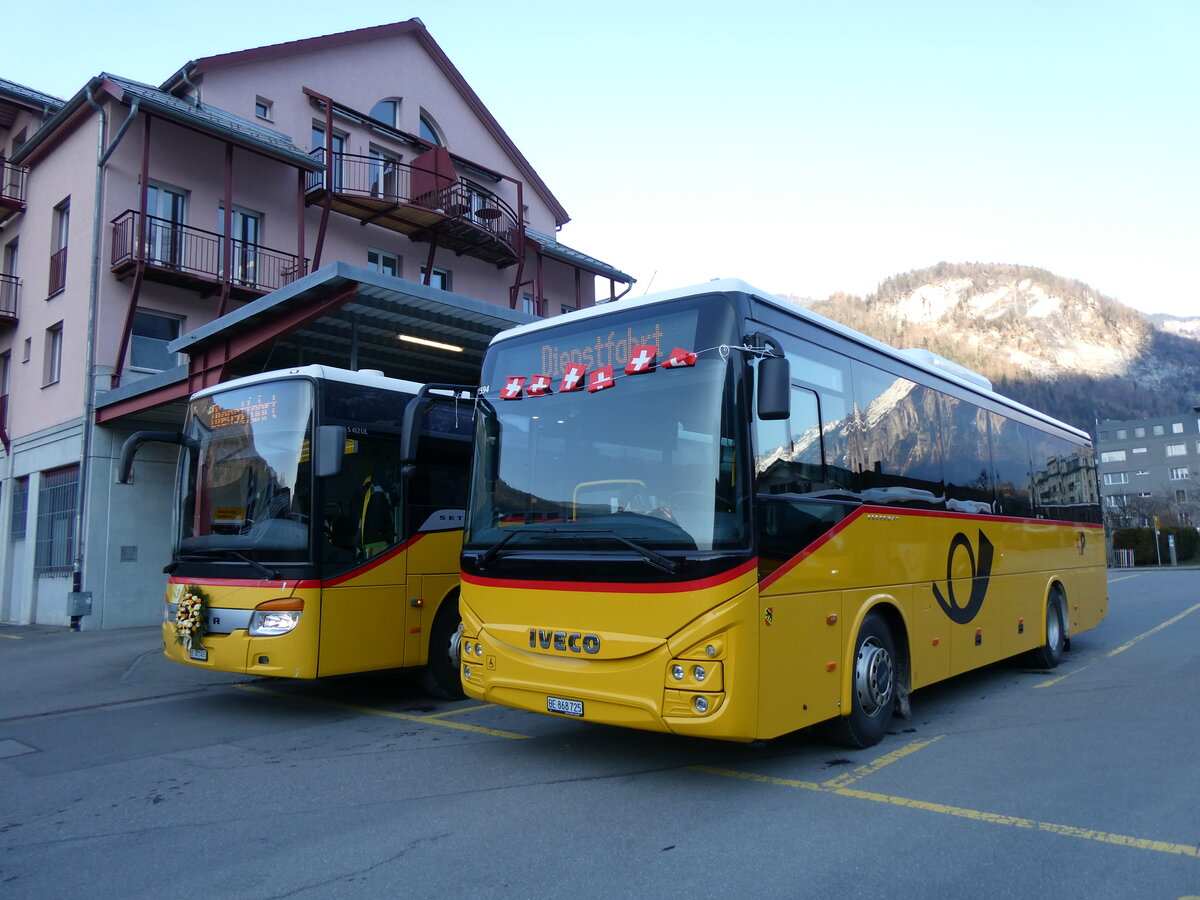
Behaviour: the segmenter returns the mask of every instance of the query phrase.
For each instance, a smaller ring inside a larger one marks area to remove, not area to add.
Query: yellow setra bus
[[[1041,668],[1055,666],[1072,638],[1106,616],[1105,560],[1093,454],[1087,434],[996,394],[983,378],[925,352],[896,350],[732,279],[602,306],[498,334],[487,351],[477,405],[472,483],[463,548],[461,675],[466,694],[500,704],[603,723],[731,740],[767,739],[819,723],[839,742],[864,747],[879,742],[894,715],[908,716],[910,691],[1019,653]]]
[[[443,697],[462,697],[457,665],[459,558],[470,454],[472,408],[428,387],[367,372],[312,365],[237,379],[200,392],[191,397],[182,433],[138,432],[126,440],[121,467],[123,480],[128,480],[136,449],[148,440],[181,444],[173,558],[168,566],[163,628],[164,653],[178,663],[221,671],[302,679],[399,667],[423,667],[422,682],[428,691]],[[200,597],[202,626],[193,639],[189,614]]]

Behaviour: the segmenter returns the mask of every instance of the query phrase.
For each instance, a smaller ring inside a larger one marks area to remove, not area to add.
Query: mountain
[[[926,348],[989,377],[998,392],[1092,432],[1096,420],[1167,416],[1200,404],[1200,318],[1148,317],[1099,293],[1087,285],[1037,268],[999,264],[942,264],[890,277],[866,298],[838,293],[823,301],[802,303],[812,310],[894,346]]]

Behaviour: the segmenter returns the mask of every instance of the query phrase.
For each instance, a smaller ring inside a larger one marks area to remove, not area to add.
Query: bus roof
[[[414,394],[422,387],[419,383],[388,377],[378,370],[361,370],[355,371],[322,365],[312,364],[260,373],[235,379],[198,391],[192,395],[192,400],[226,390],[239,389],[257,384],[295,377],[302,377],[361,385]]]
[[[498,333],[491,339],[493,344],[544,329],[618,311],[689,297],[715,293],[744,294],[776,307],[782,311],[916,368],[1070,433],[1090,443],[1091,437],[1084,431],[1002,395],[991,389],[985,377],[933,354],[898,349],[736,278],[727,278],[646,295],[606,302],[570,313],[567,317],[554,317],[518,326]]]

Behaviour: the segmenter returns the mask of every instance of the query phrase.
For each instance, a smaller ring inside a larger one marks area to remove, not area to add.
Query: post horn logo
[[[993,559],[994,547],[980,529],[978,561],[967,536],[961,532],[957,533],[951,541],[947,558],[946,597],[935,583],[931,586],[935,598],[947,616],[956,624],[967,624],[975,618],[983,604],[989,583]],[[971,591],[966,606],[960,606],[954,592],[953,571],[955,555],[960,548],[966,551],[970,565]]]

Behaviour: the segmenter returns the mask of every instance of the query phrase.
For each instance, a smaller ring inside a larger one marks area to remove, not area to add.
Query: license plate
[[[191,660],[200,661],[208,661],[208,653],[207,649],[201,648],[192,648],[188,650],[188,656]]]
[[[562,699],[553,697],[547,697],[547,707],[548,711],[576,717],[582,717],[584,713],[583,701]]]

